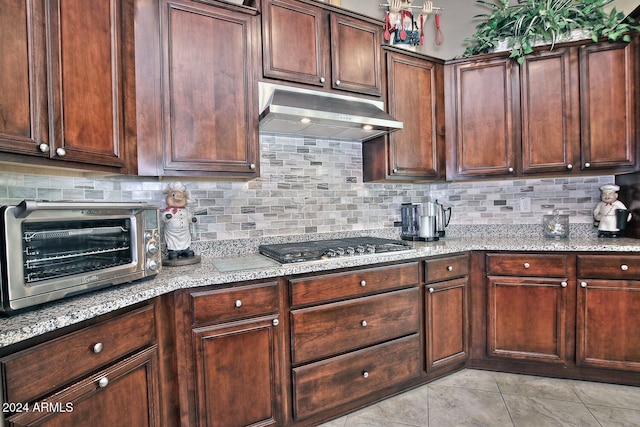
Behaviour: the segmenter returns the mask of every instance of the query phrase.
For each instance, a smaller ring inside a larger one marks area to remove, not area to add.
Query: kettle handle
[[[451,219],[452,212],[452,208],[450,207],[446,208],[442,208],[445,213],[444,218],[445,216],[445,222],[444,227],[448,226]],[[448,210],[448,218],[446,214],[446,213]]]

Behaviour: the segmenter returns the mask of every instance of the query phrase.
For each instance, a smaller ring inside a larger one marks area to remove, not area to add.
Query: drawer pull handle
[[[586,288],[587,286],[587,282],[583,282],[585,281],[581,282],[580,286],[583,288]]]
[[[447,268],[447,272],[448,270],[449,272],[453,271],[453,266],[447,266],[446,270]]]
[[[98,384],[100,388],[105,388],[109,383],[109,381],[107,377],[103,377],[99,379]]]
[[[279,324],[279,319],[273,319],[272,322],[273,326],[278,326]]]
[[[524,266],[525,270],[526,269],[530,268],[530,264],[527,262],[525,262],[523,266]]]
[[[620,266],[622,267],[620,267],[622,271],[627,271],[629,267],[627,266],[629,265],[624,264],[622,265]]]
[[[363,371],[362,374],[363,378],[367,379],[369,377],[369,373],[367,371]]]
[[[367,281],[363,280],[360,282],[360,286],[364,287],[366,286],[366,282]]]
[[[238,299],[238,300],[235,301],[235,306],[236,308],[240,308],[242,305],[242,301]]]
[[[103,349],[103,345],[100,341],[93,346],[93,352],[96,354],[100,353]]]
[[[433,288],[429,288],[429,293],[434,293],[435,291],[435,289]]]
[[[362,320],[361,325],[362,327],[366,327],[368,323],[367,322],[366,320]]]
[[[561,287],[566,288],[568,285],[569,284],[565,281],[562,281],[561,283]]]

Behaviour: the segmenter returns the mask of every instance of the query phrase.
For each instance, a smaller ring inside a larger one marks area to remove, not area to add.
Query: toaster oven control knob
[[[152,233],[147,231],[147,232],[144,233],[144,237],[146,241],[151,240],[153,236],[152,237]]]
[[[152,255],[157,253],[160,250],[155,242],[150,242],[147,246],[147,252]]]
[[[150,260],[147,265],[148,269],[152,271],[154,271],[158,270],[159,265],[158,264],[155,260]]]

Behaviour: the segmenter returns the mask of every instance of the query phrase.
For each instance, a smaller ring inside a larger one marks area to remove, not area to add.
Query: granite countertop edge
[[[316,272],[396,261],[419,259],[427,257],[474,250],[491,251],[599,252],[640,252],[640,240],[627,238],[613,239],[601,239],[594,237],[580,237],[555,240],[542,237],[503,237],[467,236],[440,239],[436,242],[412,242],[413,250],[401,252],[289,264],[227,272],[219,272],[214,265],[215,257],[203,254],[201,264],[178,267],[166,267],[154,278],[121,285],[46,304],[28,311],[0,319],[0,348],[4,348],[28,339],[142,302],[179,289],[272,278],[290,275]],[[239,255],[232,258],[242,258],[250,255]]]

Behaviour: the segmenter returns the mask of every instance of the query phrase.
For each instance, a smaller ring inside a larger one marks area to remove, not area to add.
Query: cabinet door
[[[534,360],[564,364],[566,357],[566,347],[565,338],[567,326],[567,278],[529,278],[488,276],[488,315],[487,324],[488,352],[489,356],[526,360]]]
[[[276,389],[279,382],[279,354],[276,350],[278,329],[274,324],[276,317],[257,320],[234,326],[217,326],[194,329],[193,333],[197,416],[197,425],[213,427],[218,426],[223,427],[256,425],[266,426],[279,424],[277,393]]]
[[[462,362],[467,358],[468,350],[468,308],[466,292],[467,277],[458,279],[427,285],[425,296],[425,329],[427,334],[426,349],[426,371],[430,372],[438,368]]]
[[[134,355],[118,363],[43,400],[29,403],[29,412],[18,413],[7,418],[7,425],[12,426],[82,427],[87,426],[105,427],[120,426],[160,426],[159,410],[160,410],[158,383],[158,362],[157,347],[153,346]]]
[[[492,177],[511,176],[515,173],[514,146],[517,136],[515,130],[513,100],[519,96],[514,90],[513,82],[517,80],[518,67],[512,67],[512,59],[500,58],[479,61],[455,63],[448,66],[447,79],[445,83],[445,91],[448,101],[446,109],[448,158],[447,159],[447,179],[452,180]]]
[[[569,48],[550,51],[541,51],[527,57],[521,68],[520,78],[521,92],[522,136],[522,173],[567,172],[577,166],[580,141],[577,57],[577,51]]]
[[[376,96],[382,96],[382,68],[381,55],[382,29],[379,25],[337,14],[331,13],[331,60],[332,88]]]
[[[387,52],[388,108],[390,114],[404,123],[404,129],[388,134],[388,152],[377,153],[369,149],[371,145],[379,144],[383,141],[375,141],[364,143],[363,154],[375,154],[379,159],[368,157],[363,161],[364,175],[372,180],[387,178],[394,178],[418,180],[444,178],[445,165],[444,134],[442,127],[444,123],[443,65],[392,52]],[[383,169],[378,172],[372,168]]]
[[[637,39],[631,43],[607,43],[591,44],[580,48],[580,93],[581,99],[582,169],[599,169],[632,170],[636,167],[637,141],[636,81],[638,74],[636,67]]]
[[[591,367],[619,369],[629,371],[640,371],[640,337],[637,320],[640,315],[640,281],[608,280],[579,280],[580,285],[578,293],[577,314],[577,347],[576,356],[578,365]]]
[[[161,20],[163,54],[163,164],[161,173],[167,175],[220,175],[250,178],[258,175],[258,116],[256,102],[258,86],[254,84],[253,35],[257,18],[251,15],[215,7],[189,0],[162,0]],[[156,153],[138,153],[144,157]]]
[[[263,56],[264,76],[272,78],[291,81],[323,87],[328,77],[325,69],[325,65],[329,59],[329,45],[326,37],[328,26],[326,15],[322,9],[291,0],[268,0],[263,7]]]
[[[62,160],[120,167],[125,166],[125,103],[130,93],[125,91],[129,87],[133,73],[133,61],[128,56],[132,44],[133,4],[132,0],[114,0],[97,2],[88,8],[84,0],[50,0],[47,25],[50,39],[50,69],[51,81],[50,102],[54,116],[50,157]]]
[[[44,6],[42,0],[31,1],[1,1],[2,13],[0,13],[0,82],[0,151],[45,156],[46,152],[39,151],[40,144],[49,145],[46,93],[46,61],[44,32]]]

